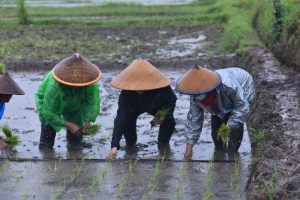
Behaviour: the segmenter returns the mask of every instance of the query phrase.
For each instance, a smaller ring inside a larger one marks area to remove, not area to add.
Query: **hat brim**
[[[205,94],[210,92],[217,88],[221,83],[222,82],[221,79],[220,75],[218,73],[219,79],[219,81],[212,87],[206,90],[198,91],[194,92],[190,92],[180,89],[177,87],[175,87],[175,90],[183,94],[190,95],[194,95]],[[176,81],[176,86],[177,84],[180,80],[180,79]]]
[[[3,73],[5,74],[1,74],[0,79],[0,92],[1,94],[18,95],[24,95],[25,93],[18,85],[10,76],[8,73]]]
[[[55,72],[53,71],[55,70],[52,70],[52,74],[54,79],[60,83],[61,83],[68,86],[79,87],[84,87],[92,84],[97,82],[98,81],[102,78],[102,74],[100,70],[97,67],[97,69],[99,73],[96,79],[93,80],[89,82],[83,83],[73,83],[65,81],[56,76]]]

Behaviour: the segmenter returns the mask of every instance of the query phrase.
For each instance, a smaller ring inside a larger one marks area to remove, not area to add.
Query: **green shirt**
[[[65,120],[70,121],[77,124],[78,126],[82,126],[84,122],[94,122],[99,114],[100,112],[100,101],[99,86],[97,82],[93,84],[85,87],[73,87],[61,84],[54,79],[52,75],[52,70],[46,76],[39,87],[37,92],[35,95],[35,100],[40,119],[42,123],[51,125],[57,132],[60,131],[63,126]]]

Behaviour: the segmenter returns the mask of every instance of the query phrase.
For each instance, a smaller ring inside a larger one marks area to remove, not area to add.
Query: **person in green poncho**
[[[35,97],[36,104],[41,124],[41,133],[39,147],[42,148],[52,148],[55,141],[56,132],[59,132],[64,126],[67,130],[67,141],[72,144],[79,144],[82,138],[82,134],[88,128],[90,123],[95,121],[100,112],[100,103],[99,86],[97,81],[101,79],[102,74],[98,67],[79,54],[77,53],[69,57],[64,59],[54,67],[54,69],[47,74],[39,87]]]

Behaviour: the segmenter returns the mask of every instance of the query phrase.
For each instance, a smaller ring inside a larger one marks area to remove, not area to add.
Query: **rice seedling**
[[[73,171],[71,178],[71,182],[72,182],[79,176],[82,171],[82,168],[84,164],[84,158],[82,158],[80,163],[76,165]]]
[[[122,199],[123,198],[123,194],[125,189],[125,182],[126,178],[132,175],[133,175],[134,172],[136,168],[137,162],[137,160],[135,160],[135,161],[132,165],[132,162],[129,163],[127,173],[123,175],[119,184],[118,187],[117,192],[118,190],[118,199]]]
[[[96,171],[95,175],[93,179],[92,183],[89,188],[90,195],[91,195],[95,192],[98,185],[99,185],[100,179],[99,173]]]
[[[18,145],[20,142],[20,140],[18,136],[13,134],[11,129],[10,128],[6,123],[5,125],[4,125],[1,127],[2,131],[3,132],[5,136],[4,141],[8,144],[14,146]]]
[[[79,191],[77,195],[77,200],[83,200],[83,197],[81,193]]]
[[[240,168],[239,161],[237,156],[235,156],[234,161],[233,171],[231,179],[231,184],[233,188],[233,195],[232,200],[238,200],[240,199],[239,194],[239,189],[238,178],[240,174]]]
[[[168,113],[169,109],[164,108],[162,109],[157,112],[156,111],[155,118],[158,119],[162,119],[166,117]]]
[[[58,171],[61,164],[62,158],[61,156],[58,161],[58,163],[56,160],[53,167],[51,168],[50,166],[49,169],[52,174],[56,174]]]
[[[202,196],[201,200],[207,200],[213,197],[214,195],[211,189],[211,184],[213,173],[213,164],[211,160],[208,165],[208,170],[206,179],[204,185],[204,192]]]
[[[168,114],[169,109],[163,108],[161,110],[157,111],[155,115],[153,120],[150,122],[151,126],[153,126],[161,124],[165,118]]]
[[[222,124],[218,131],[218,139],[221,139],[225,147],[227,147],[229,142],[229,138],[230,136],[231,130],[229,126],[223,123]]]
[[[138,160],[136,159],[132,165],[132,162],[129,163],[128,169],[128,173],[129,177],[131,175],[133,175],[133,174],[136,169],[136,167]]]
[[[183,190],[183,183],[185,179],[186,175],[186,171],[188,162],[184,162],[184,164],[180,169],[179,173],[180,177],[179,175],[179,180],[176,187],[176,194],[174,198],[172,199],[181,199],[179,198]]]
[[[66,184],[64,179],[63,185],[61,182],[59,185],[58,189],[54,194],[54,195],[51,199],[51,200],[55,200],[60,199],[62,195],[66,188]]]
[[[22,200],[27,200],[28,194],[25,192],[23,192],[22,195]]]
[[[1,175],[10,168],[11,162],[10,161],[6,159],[0,169],[0,175]]]
[[[123,197],[123,193],[125,189],[125,177],[127,176],[123,176],[121,179],[121,182],[119,183],[117,191],[118,191],[118,199],[122,199]]]
[[[158,161],[156,162],[154,172],[149,181],[148,184],[147,188],[148,190],[142,197],[141,199],[144,200],[148,199],[148,197],[152,195],[157,186],[158,182],[158,178],[160,174],[162,163],[163,165],[164,159],[164,158],[160,161]]]
[[[86,130],[84,134],[85,135],[93,136],[100,132],[101,130],[101,125],[97,124],[92,124],[94,125],[90,125]]]

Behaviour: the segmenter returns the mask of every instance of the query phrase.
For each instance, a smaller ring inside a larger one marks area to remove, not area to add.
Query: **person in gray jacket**
[[[193,145],[197,143],[201,133],[204,119],[204,110],[211,114],[211,122],[212,136],[216,149],[227,150],[233,152],[237,152],[240,146],[243,137],[244,123],[250,110],[250,106],[254,99],[255,95],[254,83],[251,75],[243,69],[233,67],[214,71],[198,66],[194,66],[183,75],[176,83],[176,90],[181,93],[190,95],[190,108],[187,117],[187,121],[185,129],[186,145],[185,158],[191,158]],[[222,124],[222,123],[226,124],[230,127],[231,133],[230,132],[228,147],[225,148],[223,141],[218,136],[218,131]]]

